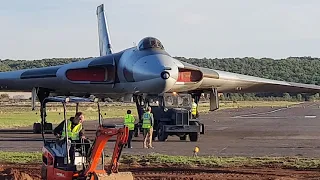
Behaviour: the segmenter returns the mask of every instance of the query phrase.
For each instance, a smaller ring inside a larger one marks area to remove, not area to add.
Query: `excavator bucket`
[[[88,167],[84,172],[85,176],[87,177],[91,175],[91,180],[134,180],[132,172],[119,172],[118,169],[119,161],[123,147],[126,143],[128,139],[129,130],[127,126],[122,125],[118,126],[114,124],[103,124],[98,127],[97,134],[92,150],[90,165]],[[114,135],[118,136],[117,137],[112,156],[110,160],[109,159],[110,163],[106,169],[101,171],[101,170],[96,169],[97,165],[107,141]]]
[[[132,173],[130,172],[119,172],[117,173],[113,173],[109,175],[107,174],[97,174],[94,176],[94,180],[133,180],[134,178]]]

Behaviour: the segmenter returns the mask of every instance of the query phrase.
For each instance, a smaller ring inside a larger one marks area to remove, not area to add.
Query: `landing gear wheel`
[[[52,123],[45,123],[44,126],[44,132],[47,134],[51,134],[53,129]]]
[[[153,131],[152,138],[152,139],[154,142],[157,136],[158,136],[158,132],[157,131]]]
[[[137,126],[134,130],[134,137],[138,137],[139,135],[139,128]]]
[[[190,141],[194,142],[198,141],[199,134],[196,132],[192,133],[189,133],[189,137]]]
[[[168,134],[164,131],[164,124],[163,123],[159,123],[158,128],[158,140],[160,141],[164,141],[168,138]]]
[[[33,133],[38,134],[42,133],[41,132],[41,123],[34,123],[33,126]]]

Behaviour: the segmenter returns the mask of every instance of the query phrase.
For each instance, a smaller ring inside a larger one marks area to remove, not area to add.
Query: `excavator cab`
[[[67,117],[66,106],[68,104],[76,103],[76,112],[78,112],[79,103],[84,102],[93,102],[97,103],[98,109],[98,126],[95,134],[95,138],[90,145],[89,152],[85,152],[84,147],[86,145],[82,140],[79,144],[74,142],[68,137],[67,128],[64,128],[65,132],[65,137],[61,139],[45,137],[45,131],[41,131],[44,144],[42,148],[42,158],[41,177],[42,179],[53,180],[57,179],[66,180],[80,179],[87,180],[103,180],[110,179],[133,180],[133,176],[131,172],[118,172],[118,163],[122,150],[128,139],[128,134],[129,130],[127,126],[114,124],[103,124],[101,116],[99,102],[96,100],[86,98],[70,97],[48,97],[43,100],[41,108],[41,122],[42,124],[46,123],[46,104],[50,102],[57,102],[62,103],[64,113],[63,113],[65,125],[66,127],[68,121]],[[109,139],[114,136],[116,136],[116,141],[111,161],[105,169],[105,163],[104,148]],[[76,148],[76,144],[80,145],[80,148]],[[72,147],[74,151],[70,151]],[[73,159],[69,156],[72,155]]]

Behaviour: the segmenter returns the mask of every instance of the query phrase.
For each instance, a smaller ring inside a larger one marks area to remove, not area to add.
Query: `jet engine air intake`
[[[101,67],[80,68],[78,69],[71,69],[66,72],[66,76],[69,80],[74,81],[81,81],[100,82],[114,82],[115,77],[114,74],[114,68],[109,66],[105,68]]]
[[[198,70],[195,70],[183,68],[179,68],[179,72],[177,82],[197,82],[202,80],[203,76],[202,72]]]

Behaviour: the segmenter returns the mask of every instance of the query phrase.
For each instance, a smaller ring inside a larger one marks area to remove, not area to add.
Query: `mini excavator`
[[[42,136],[44,144],[42,151],[42,157],[41,178],[48,180],[75,180],[73,179],[82,180],[106,180],[110,179],[115,180],[133,180],[133,176],[131,172],[118,172],[118,163],[123,147],[127,143],[129,128],[123,125],[109,124],[102,124],[99,103],[97,101],[99,117],[98,119],[99,123],[94,141],[90,145],[89,152],[85,152],[84,148],[85,142],[78,143],[72,142],[68,137],[67,128],[64,129],[66,136],[62,139],[54,139],[46,138],[42,127]],[[46,104],[50,102],[58,102],[62,103],[64,111],[64,118],[65,126],[67,125],[66,110],[66,104],[72,103],[76,103],[76,112],[78,112],[78,106],[80,102],[93,102],[94,100],[85,98],[71,97],[46,97],[41,104],[41,114],[42,124],[46,122]],[[105,169],[104,148],[109,139],[114,136],[116,136],[116,140],[114,149],[110,164]],[[71,162],[70,155],[70,148],[74,148],[73,153],[73,159]],[[76,145],[80,145],[81,148],[77,149]]]

